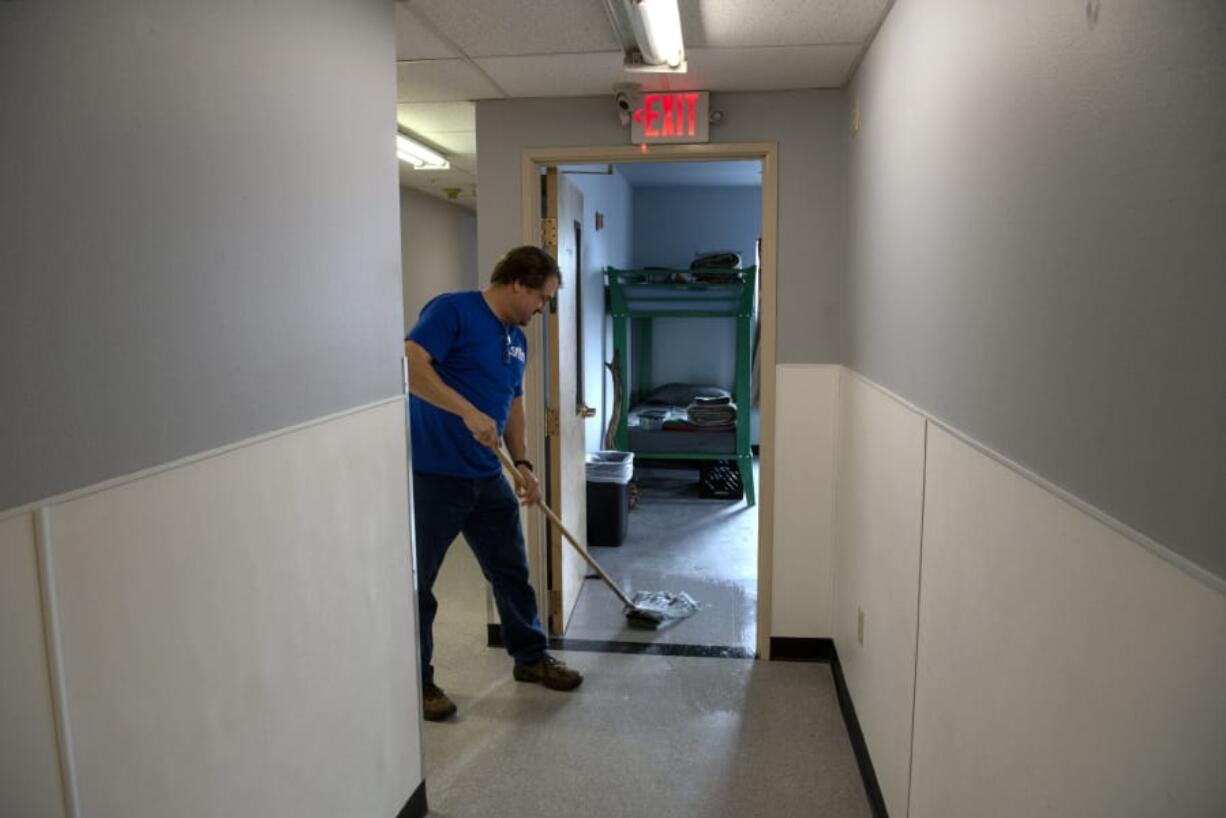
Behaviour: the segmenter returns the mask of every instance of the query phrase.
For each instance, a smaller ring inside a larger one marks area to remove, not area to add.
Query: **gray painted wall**
[[[433,297],[444,292],[476,289],[488,280],[488,274],[479,276],[476,264],[476,216],[474,212],[417,190],[402,188],[400,194],[400,216],[403,281],[404,319],[406,331],[414,325],[422,308]]]
[[[394,34],[391,3],[381,1],[273,0],[256,4],[77,0],[53,3],[0,2],[0,157],[0,464],[0,510],[400,392],[401,290],[397,238],[397,168],[391,138],[395,128]]]
[[[1208,569],[1226,578],[1226,114],[1226,5],[1214,0],[1092,3],[969,3],[950,0],[914,0],[894,6],[850,91],[860,101],[862,129],[851,142],[847,346],[849,365],[1014,460]]]
[[[779,145],[779,233],[777,358],[780,363],[819,363],[840,361],[841,274],[844,261],[845,180],[848,114],[842,91],[793,91],[789,92],[711,94],[711,108],[725,112],[725,122],[710,129],[712,143],[771,141]],[[506,249],[521,242],[519,163],[524,148],[537,147],[628,145],[629,129],[620,125],[610,96],[580,98],[482,101],[477,103],[478,185],[478,258],[481,269],[489,269]]]

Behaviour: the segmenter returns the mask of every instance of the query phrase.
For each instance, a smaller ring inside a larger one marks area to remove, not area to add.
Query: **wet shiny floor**
[[[435,590],[442,604],[436,626],[436,680],[460,706],[454,721],[424,724],[425,766],[430,815],[439,818],[600,816],[604,818],[663,815],[690,818],[809,816],[859,818],[870,813],[827,665],[667,656],[558,651],[557,656],[586,673],[585,683],[570,694],[513,681],[509,657],[500,649],[486,647],[485,584],[468,549],[459,542],[447,558]]]
[[[758,507],[750,508],[743,502],[699,498],[697,469],[663,469],[638,466],[636,476],[641,495],[638,506],[630,512],[626,541],[620,547],[590,547],[590,553],[624,590],[631,595],[640,590],[689,593],[700,605],[698,614],[654,631],[631,628],[623,614],[621,602],[599,579],[587,578],[565,633],[566,638],[737,647],[753,652],[756,634]]]
[[[487,647],[485,583],[469,550],[459,541],[446,559],[435,590],[441,605],[435,629],[436,680],[456,702],[460,711],[453,721],[423,725],[427,794],[434,818],[543,818],[661,816],[692,818],[807,816],[860,818],[871,814],[827,665],[716,658],[556,651],[557,656],[586,674],[585,683],[572,693],[558,693],[512,680],[510,658],[500,649]],[[621,549],[598,549],[598,557],[632,588],[686,590],[708,606],[697,615],[655,638],[725,644],[734,639],[752,646],[756,551],[756,512],[739,503],[713,503],[684,496],[689,489],[679,483],[656,487],[679,496],[671,508],[649,491],[631,519],[631,541]],[[588,581],[576,617],[587,617],[586,638],[652,638],[651,632],[623,633],[621,609],[607,589]]]

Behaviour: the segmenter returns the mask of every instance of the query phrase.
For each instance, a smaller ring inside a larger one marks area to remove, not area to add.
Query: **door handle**
[[[585,419],[589,419],[593,417],[597,414],[597,410],[582,403],[576,407],[576,414]]]

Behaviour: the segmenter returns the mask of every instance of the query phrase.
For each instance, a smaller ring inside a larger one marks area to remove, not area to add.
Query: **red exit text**
[[[643,95],[641,105],[633,113],[632,141],[647,142],[671,141],[706,142],[708,137],[707,93],[703,92],[682,92],[678,93],[649,93]]]

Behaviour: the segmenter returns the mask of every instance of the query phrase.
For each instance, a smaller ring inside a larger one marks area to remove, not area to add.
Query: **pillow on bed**
[[[719,398],[730,398],[731,394],[727,390],[714,386],[707,386],[676,383],[670,383],[652,390],[645,401],[646,404],[655,405],[678,406],[686,406],[693,402],[696,397]]]

